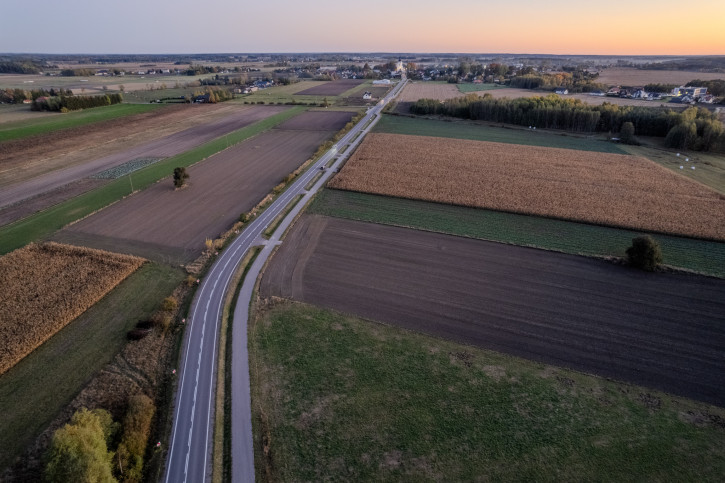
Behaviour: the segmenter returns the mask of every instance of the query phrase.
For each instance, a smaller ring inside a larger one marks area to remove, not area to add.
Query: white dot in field
[[[689,162],[689,158],[686,158],[686,161]]]
[[[680,153],[677,153],[676,156],[679,157],[680,155]]]
[[[685,167],[681,166],[678,168],[682,169]]]
[[[693,170],[695,170],[695,167],[693,166],[690,168]]]

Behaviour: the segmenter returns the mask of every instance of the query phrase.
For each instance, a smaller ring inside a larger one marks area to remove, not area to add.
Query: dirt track
[[[317,95],[336,96],[341,94],[348,90],[365,82],[363,79],[341,79],[343,80],[330,81],[295,93],[295,95]]]
[[[334,131],[292,130],[274,129],[224,151],[189,169],[189,186],[174,192],[171,180],[165,179],[145,190],[121,201],[71,226],[57,234],[53,239],[99,248],[114,247],[114,251],[136,254],[153,259],[177,263],[193,260],[203,250],[205,238],[215,238],[235,222],[241,213],[248,211],[270,192],[284,177],[305,162]],[[333,111],[332,115],[337,121],[336,130],[343,126],[346,120]],[[317,119],[319,127],[330,126],[328,119]]]
[[[725,407],[725,386],[722,382],[725,371],[725,281],[701,277],[670,274],[651,274],[604,262],[580,257],[438,234],[311,215],[306,215],[295,225],[264,275],[260,289],[263,296],[279,296],[300,300],[438,336],[531,359],[643,385]]]

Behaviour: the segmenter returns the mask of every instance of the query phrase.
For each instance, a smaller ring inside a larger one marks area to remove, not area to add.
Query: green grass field
[[[463,93],[467,93],[485,91],[492,90],[505,87],[498,84],[480,84],[465,83],[461,84],[457,84],[459,91]]]
[[[44,238],[66,225],[90,214],[114,202],[131,193],[131,184],[128,176],[124,176],[94,190],[4,227],[0,229],[0,254],[7,253],[32,241]],[[303,111],[304,107],[298,106],[206,143],[186,152],[151,165],[130,175],[135,190],[141,190],[161,179],[171,175],[175,167],[192,165],[232,145],[236,144],[273,127]]]
[[[591,256],[603,256],[626,257],[625,251],[634,237],[643,234],[634,231],[545,218],[428,202],[330,189],[324,189],[308,207],[308,212],[356,220],[406,227],[563,252]],[[653,234],[661,246],[664,264],[725,279],[725,243],[716,242]]]
[[[722,424],[725,410],[641,388],[469,347],[301,304],[281,303],[267,312],[250,329],[250,341],[256,469],[259,481],[719,481],[725,472],[725,428]],[[263,437],[269,444],[269,457],[262,455]]]
[[[138,320],[147,318],[185,277],[180,269],[162,265],[147,263],[82,315],[0,377],[0,452],[0,469],[7,467],[48,425],[63,407],[67,405],[93,376],[99,370],[112,360],[126,342],[126,332],[132,328]]]
[[[58,113],[51,116],[44,116],[36,120],[28,120],[10,123],[4,123],[0,125],[0,142],[28,137],[34,135],[45,134],[65,129],[147,112],[161,107],[156,105],[117,104],[117,105],[94,108],[62,114]]]
[[[603,140],[547,131],[533,131],[517,127],[500,127],[487,124],[455,120],[451,121],[388,115],[384,115],[372,130],[378,132],[451,138],[548,147],[622,154],[629,154],[619,146]]]

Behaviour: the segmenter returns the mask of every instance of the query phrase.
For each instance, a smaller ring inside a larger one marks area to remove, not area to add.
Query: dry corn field
[[[0,301],[0,374],[2,374],[90,307],[144,263],[144,259],[97,250],[53,243],[41,244],[32,244],[0,257],[0,279],[2,283],[2,297]]]
[[[725,240],[725,196],[641,157],[553,148],[416,136],[370,133],[342,170],[329,184],[333,188],[542,216],[708,239]]]

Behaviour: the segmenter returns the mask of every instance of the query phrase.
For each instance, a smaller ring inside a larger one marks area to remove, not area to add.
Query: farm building
[[[391,83],[390,79],[383,79],[379,80],[374,80],[373,83],[375,85],[387,85],[391,84]]]
[[[697,98],[707,95],[707,87],[685,87],[681,86],[673,89],[672,94],[675,96],[688,96],[692,97]]]
[[[367,92],[367,90],[363,95],[363,99],[368,100],[372,98],[372,96],[371,92]]]
[[[561,95],[568,95],[568,89],[564,88],[557,88],[555,91],[556,94]]]

